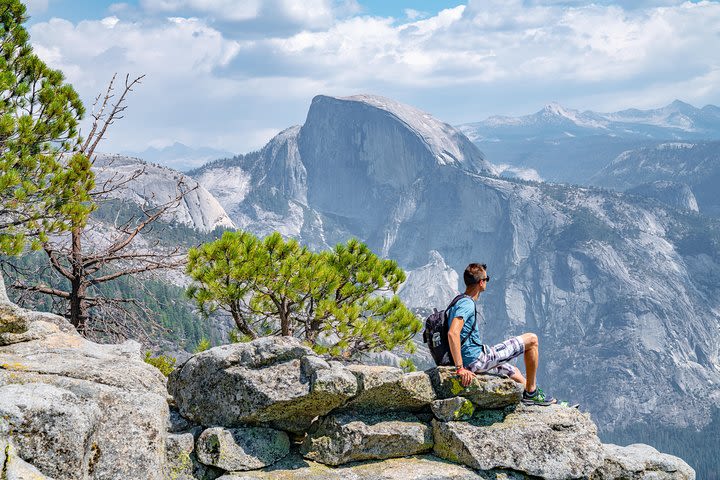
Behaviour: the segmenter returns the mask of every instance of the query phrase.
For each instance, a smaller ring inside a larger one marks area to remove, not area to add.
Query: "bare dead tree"
[[[154,271],[178,269],[186,263],[186,250],[178,246],[168,248],[161,245],[160,239],[150,240],[148,236],[162,219],[172,213],[189,193],[198,188],[187,186],[181,178],[177,181],[175,196],[166,202],[154,202],[153,194],[146,204],[139,207],[140,213],[123,220],[116,219],[112,226],[92,220],[74,225],[67,234],[58,235],[43,243],[42,248],[56,277],[64,281],[51,286],[44,283],[29,283],[17,280],[10,286],[26,293],[44,294],[62,302],[63,313],[80,333],[97,340],[116,341],[132,337],[141,340],[146,340],[150,334],[158,332],[162,328],[152,317],[145,306],[133,298],[109,297],[101,293],[99,286],[126,277],[142,276]],[[88,136],[80,148],[95,167],[97,146],[113,123],[123,117],[127,96],[143,79],[144,75],[131,80],[128,75],[121,93],[116,100],[115,91],[116,74],[105,91],[95,99],[92,115],[93,123]],[[93,203],[97,206],[112,199],[115,193],[130,186],[146,172],[142,166],[126,176],[115,172],[97,184],[91,195]],[[57,287],[62,282],[67,288]]]

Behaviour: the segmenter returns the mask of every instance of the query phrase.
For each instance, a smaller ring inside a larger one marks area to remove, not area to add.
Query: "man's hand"
[[[462,386],[465,387],[469,386],[475,376],[474,373],[462,367],[457,369],[456,374],[460,377]]]

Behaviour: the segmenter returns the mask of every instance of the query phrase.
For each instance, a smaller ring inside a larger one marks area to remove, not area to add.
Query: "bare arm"
[[[460,334],[464,324],[464,319],[461,317],[455,317],[452,321],[448,333],[448,339],[451,356],[454,363],[457,368],[462,368],[463,364],[461,352],[461,340]]]
[[[461,317],[455,317],[451,323],[448,333],[448,339],[451,355],[454,363],[457,368],[457,373],[461,379],[461,384],[466,387],[470,384],[474,375],[472,372],[464,368],[461,351],[461,339],[460,334],[464,324],[464,319]]]

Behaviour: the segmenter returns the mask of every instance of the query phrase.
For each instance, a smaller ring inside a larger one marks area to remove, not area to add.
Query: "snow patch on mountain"
[[[666,143],[659,144],[656,148],[658,150],[663,150],[684,149],[689,149],[694,148],[696,144],[692,143],[682,142],[670,142]]]
[[[543,117],[547,119],[552,119],[556,117],[568,120],[577,126],[598,129],[608,129],[608,122],[600,118],[593,118],[592,113],[582,113],[576,110],[566,108],[555,102],[549,104],[537,114],[533,116],[532,121],[538,121],[537,117]],[[570,136],[575,136],[567,132],[563,132]]]
[[[526,168],[514,166],[507,164],[496,165],[497,171],[499,176],[518,179],[526,181],[543,182],[542,178],[536,170],[531,168]]]

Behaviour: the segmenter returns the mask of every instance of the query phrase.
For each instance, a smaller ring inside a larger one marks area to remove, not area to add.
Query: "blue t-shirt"
[[[461,345],[461,354],[463,358],[463,365],[466,367],[476,360],[482,352],[481,342],[476,319],[476,311],[474,301],[468,297],[462,297],[454,306],[448,310],[448,331],[454,318],[458,317],[462,317],[464,321],[463,327],[460,334],[460,339],[468,339]]]

